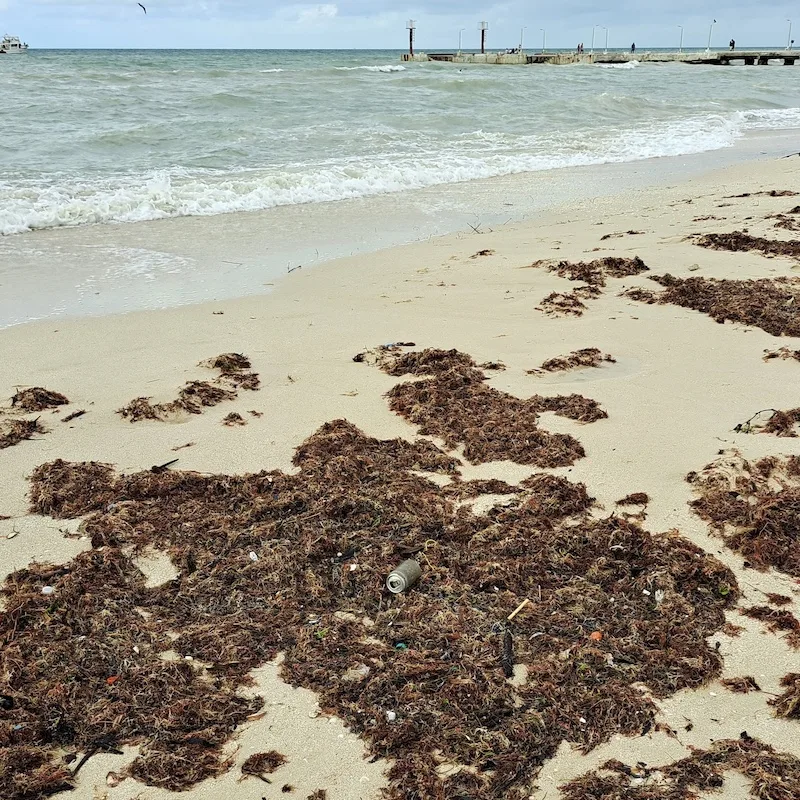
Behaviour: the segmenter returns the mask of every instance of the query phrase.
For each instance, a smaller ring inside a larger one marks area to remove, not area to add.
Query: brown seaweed
[[[255,391],[260,387],[260,378],[256,373],[247,371],[252,364],[246,356],[236,353],[227,353],[201,363],[200,366],[216,369],[220,371],[220,376],[212,382],[206,381],[189,381],[179,390],[177,399],[167,403],[151,403],[150,397],[140,397],[133,400],[116,412],[133,423],[143,420],[155,420],[162,421],[176,414],[185,413],[196,415],[201,414],[206,409],[237,397],[239,389]]]
[[[288,763],[288,759],[282,754],[274,750],[266,752],[253,754],[246,759],[241,768],[243,776],[253,776],[258,778],[265,782],[271,782],[265,776],[273,773],[281,766]]]
[[[46,431],[39,419],[31,420],[13,419],[11,420],[0,421],[0,449],[10,448],[24,441],[32,439],[37,434],[44,434]]]
[[[760,328],[774,336],[800,336],[800,279],[782,277],[745,280],[702,278],[698,277],[677,278],[669,274],[650,278],[666,288],[659,295],[653,295],[654,301],[660,304],[672,304],[704,313],[719,323],[730,321]],[[651,302],[649,294],[635,296],[628,290],[626,296]]]
[[[694,511],[710,525],[711,531],[722,538],[728,547],[738,552],[755,567],[762,570],[771,567],[795,577],[800,577],[800,459],[796,456],[785,458],[766,458],[751,463],[735,452],[726,455],[688,478],[698,498],[690,503]]]
[[[590,423],[608,417],[596,402],[575,394],[569,396],[517,398],[486,385],[486,377],[469,356],[454,350],[428,350],[390,355],[381,365],[382,370],[392,375],[432,376],[425,379],[397,384],[388,394],[391,409],[419,427],[420,434],[439,437],[450,450],[463,444],[465,457],[471,464],[506,459],[519,463],[545,467],[567,466],[584,455],[583,448],[574,437],[564,434],[552,434],[537,426],[540,414],[547,411],[581,422]]]
[[[18,391],[12,398],[12,406],[17,409],[23,412],[37,412],[69,404],[68,398],[60,393],[48,390],[41,387],[34,387]]]
[[[755,800],[796,800],[800,795],[800,760],[795,755],[777,752],[771,747],[742,732],[739,739],[718,740],[708,750],[694,749],[690,756],[664,766],[652,767],[640,764],[629,766],[615,760],[605,762],[599,770],[590,772],[571,781],[561,787],[564,800],[698,800],[701,793],[717,791],[725,785],[727,771],[734,771],[745,777],[749,785],[749,796]]]
[[[768,239],[751,235],[743,231],[735,231],[721,234],[712,233],[702,235],[696,238],[695,243],[702,247],[713,249],[739,252],[756,251],[768,256],[786,256],[794,258],[800,258],[800,240],[792,240],[788,241]]]
[[[800,622],[794,614],[787,610],[780,610],[767,606],[753,606],[739,610],[742,615],[755,619],[763,623],[768,630],[775,633],[782,632],[787,634],[784,639],[790,646],[796,649],[800,649]]]
[[[535,267],[543,267],[571,281],[580,281],[588,285],[599,289],[605,287],[608,278],[621,278],[640,274],[649,270],[640,257],[629,258],[609,256],[588,262],[550,261],[538,261],[530,266]]]
[[[774,707],[776,716],[792,719],[800,719],[800,674],[794,673],[790,673],[782,677],[780,684],[785,690],[782,694],[770,700],[769,703]]]
[[[183,790],[230,767],[223,745],[263,701],[240,695],[249,671],[284,652],[281,674],[290,683],[317,691],[322,710],[337,715],[364,738],[372,755],[390,758],[388,797],[488,798],[524,796],[539,767],[565,740],[587,751],[617,734],[637,735],[655,725],[656,705],[634,687],[644,682],[656,698],[704,684],[721,673],[721,656],[706,643],[738,596],[734,576],[724,565],[675,533],[652,534],[621,518],[596,519],[585,487],[548,474],[529,477],[508,505],[476,516],[418,471],[454,474],[459,463],[428,441],[376,440],[343,420],[326,424],[296,450],[294,473],[268,472],[237,476],[177,472],[120,474],[107,465],[54,462],[35,469],[30,486],[33,511],[59,518],[80,517],[93,548],[60,566],[37,564],[9,575],[2,590],[5,611],[0,612],[0,692],[16,702],[0,715],[0,795],[14,798],[37,777],[24,760],[39,752],[54,776],[46,791],[59,792],[65,778],[56,765],[59,752],[85,753],[104,734],[141,749],[128,773],[151,785]],[[434,371],[434,379],[482,382],[464,357],[410,357],[405,368]],[[180,575],[162,586],[148,587],[133,558],[144,547],[168,553]],[[384,589],[385,574],[409,552],[419,552],[424,577],[412,591],[394,597]],[[527,598],[527,606],[514,620],[513,661],[527,666],[527,680],[519,686],[507,681],[499,664],[507,616]],[[436,773],[440,758],[469,768],[444,780]]]
[[[528,374],[534,374],[542,371],[549,372],[566,371],[574,369],[599,367],[604,363],[616,363],[616,359],[609,355],[602,353],[598,348],[584,348],[563,356],[554,357],[544,361],[538,369],[528,370]]]

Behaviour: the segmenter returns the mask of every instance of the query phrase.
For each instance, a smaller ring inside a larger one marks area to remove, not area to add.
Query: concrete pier
[[[578,54],[569,52],[538,53],[534,52],[508,53],[503,52],[487,53],[463,53],[453,52],[404,54],[402,60],[406,62],[425,62],[436,61],[460,64],[533,65],[540,64],[565,65],[574,64],[617,64],[635,61],[639,62],[668,63],[676,62],[697,65],[767,65],[771,63],[794,65],[800,58],[800,51],[781,50],[769,51],[739,51],[651,52],[642,50],[635,53],[625,52],[599,52]]]

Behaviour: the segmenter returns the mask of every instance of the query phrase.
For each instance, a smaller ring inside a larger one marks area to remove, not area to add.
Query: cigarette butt
[[[526,599],[522,601],[519,605],[507,618],[508,621],[511,621],[524,607],[530,603],[530,600],[526,598]]]

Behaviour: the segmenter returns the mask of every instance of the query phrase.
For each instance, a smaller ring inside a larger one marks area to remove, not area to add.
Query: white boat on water
[[[22,43],[19,38],[15,36],[5,35],[0,43],[0,55],[23,53],[28,49],[28,43]]]

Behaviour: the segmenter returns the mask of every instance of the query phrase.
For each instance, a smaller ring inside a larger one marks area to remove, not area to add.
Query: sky
[[[549,47],[573,47],[581,40],[588,49],[595,24],[596,45],[604,46],[607,27],[610,47],[677,47],[683,25],[685,47],[706,47],[711,20],[716,19],[712,44],[722,48],[733,37],[739,46],[787,46],[789,19],[796,12],[794,27],[800,44],[800,6],[784,0],[661,0],[608,0],[603,5],[582,0],[563,0],[559,3],[512,0],[492,3],[485,0],[339,0],[319,3],[285,2],[278,0],[143,0],[147,14],[132,0],[0,0],[0,30],[19,36],[34,48],[261,48],[404,49],[407,45],[406,21],[412,17],[417,22],[416,45],[419,50],[456,49],[461,28],[464,49],[478,47],[478,21],[489,22],[488,48],[499,49],[518,45],[523,25],[525,49],[541,49],[544,28]]]

